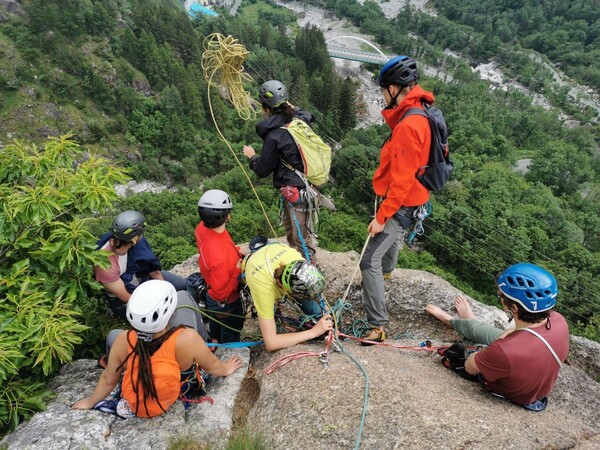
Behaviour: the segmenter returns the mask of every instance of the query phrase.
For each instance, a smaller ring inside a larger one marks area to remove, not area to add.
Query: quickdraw
[[[406,239],[407,244],[412,244],[416,236],[420,236],[424,234],[423,222],[427,217],[431,215],[432,211],[432,206],[430,201],[420,206],[414,211],[413,215],[416,219],[415,225],[410,233]]]

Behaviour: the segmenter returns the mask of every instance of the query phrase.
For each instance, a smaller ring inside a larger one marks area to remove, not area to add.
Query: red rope
[[[293,353],[280,358],[268,366],[265,370],[265,374],[269,375],[281,367],[292,361],[300,359],[304,357],[311,356],[320,356],[320,354],[315,352],[296,352],[298,353]]]
[[[269,375],[270,374],[292,361],[300,359],[304,357],[313,356],[321,357],[328,360],[328,354],[331,343],[333,339],[333,333],[334,332],[330,331],[326,340],[326,344],[325,351],[320,353],[314,352],[298,352],[286,355],[278,359],[269,365],[265,370],[265,374]]]
[[[361,342],[363,342],[374,345],[383,346],[401,349],[415,351],[421,351],[432,352],[438,349],[443,347],[428,346],[430,347],[412,346],[404,346],[390,343],[380,342],[359,338],[341,333],[339,333],[339,337],[340,336]]]
[[[196,404],[205,403],[203,402],[208,402],[212,405],[214,405],[214,400],[212,397],[208,396],[203,396],[196,399],[186,397],[182,395],[179,398],[182,402]]]

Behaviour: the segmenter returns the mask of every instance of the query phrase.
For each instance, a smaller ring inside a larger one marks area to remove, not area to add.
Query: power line
[[[343,135],[343,132],[339,126],[333,130],[324,124],[319,124],[319,132],[327,139],[335,144],[336,147],[340,145],[335,139],[331,137],[332,134]],[[492,231],[502,235],[507,239],[520,244],[541,256],[546,260],[552,261],[559,267],[572,270],[543,254],[539,251],[530,247],[530,246],[512,236],[505,235],[497,230]],[[282,74],[273,72],[271,69],[266,70],[257,57],[252,64],[247,64],[252,71],[258,74],[268,72],[273,73],[277,76]],[[433,242],[459,257],[460,260],[474,267],[479,271],[487,274],[492,278],[495,276],[482,269],[479,265],[475,264],[453,251],[449,249],[439,242]],[[351,180],[352,167],[346,162],[338,160],[336,164],[336,169]],[[370,192],[363,188],[359,188],[360,192],[364,194],[371,199],[375,198],[374,193]],[[571,293],[576,297],[584,299],[582,295],[576,293],[565,286],[562,288]],[[470,233],[468,233],[473,239],[485,243],[482,239]],[[344,156],[352,162],[357,162],[356,158],[349,155]],[[587,320],[584,316],[569,308],[575,315]],[[508,259],[514,260],[511,254],[503,253]],[[509,247],[505,244],[503,244],[496,239],[495,242],[499,243],[505,249]],[[290,89],[290,93],[293,98],[295,93],[295,89]],[[449,206],[438,198],[443,205],[447,207]],[[594,313],[588,307],[586,311]],[[491,244],[485,244],[490,248],[492,248]],[[457,230],[459,227],[452,224]],[[491,254],[484,251],[484,254]],[[580,303],[581,306],[587,303]],[[588,302],[593,304],[593,300]]]
[[[482,254],[490,260],[493,260],[495,255],[492,252],[496,249],[490,245],[483,243],[489,248],[488,252],[483,245],[478,248],[483,250]],[[582,307],[584,311],[592,315],[596,312],[587,306],[589,305],[594,306],[594,304],[583,301],[575,303]],[[583,300],[586,298],[570,289],[567,286],[563,285],[560,289],[572,294],[573,296],[578,297]],[[429,233],[428,237],[438,245],[447,250],[449,248],[436,240]],[[510,255],[504,254],[507,260],[512,264],[520,262]],[[460,228],[459,226],[446,219],[441,219],[446,223],[458,229]],[[463,252],[467,252],[474,256],[476,255],[473,249],[467,250],[463,248]],[[431,225],[425,223],[425,227],[433,231],[437,231],[432,228]],[[454,233],[445,228],[444,230],[450,237]],[[480,265],[478,265],[480,271],[487,273]],[[577,314],[581,317],[587,320],[583,315]],[[468,261],[463,256],[462,261]]]
[[[489,233],[494,233],[499,235],[508,240],[520,245],[527,246],[531,252],[538,255],[542,259],[553,263],[559,267],[563,268],[574,274],[574,270],[562,264],[523,242],[515,238],[514,236],[505,234],[498,229],[493,227],[482,220],[467,213],[466,213],[471,221],[479,223],[477,229],[483,232],[483,228],[479,225],[484,225],[489,231]],[[442,200],[442,197],[436,197],[436,200],[446,208],[451,209],[450,205]],[[585,291],[586,294],[593,298],[596,294],[595,292]],[[600,292],[600,285],[592,280],[589,281],[593,284],[597,286]],[[503,245],[507,248],[506,244],[502,244],[502,242],[496,239],[495,241],[500,245]],[[460,217],[456,218],[463,224],[467,224]],[[557,278],[562,277],[562,274],[557,274]],[[432,220],[437,220],[437,215]]]

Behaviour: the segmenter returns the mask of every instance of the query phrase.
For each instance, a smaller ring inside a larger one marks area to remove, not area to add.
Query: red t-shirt
[[[203,222],[200,222],[196,229],[195,234],[199,257],[198,261],[200,271],[209,286],[208,294],[216,301],[230,303],[236,300],[239,296],[238,286],[239,282],[240,269],[236,267],[238,261],[241,257],[239,251],[239,247],[236,246],[227,230],[218,233],[212,229],[206,227]]]
[[[557,379],[560,366],[544,343],[537,336],[525,331],[515,331],[504,338],[496,340],[487,348],[475,354],[475,362],[485,380],[486,387],[493,392],[504,396],[518,404],[528,404],[549,395]],[[566,359],[569,349],[569,332],[567,323],[563,316],[554,311],[550,313],[550,330],[543,325],[532,329],[545,338],[562,362]]]

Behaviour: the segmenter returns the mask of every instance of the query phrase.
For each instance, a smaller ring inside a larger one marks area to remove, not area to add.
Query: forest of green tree
[[[235,241],[243,242],[258,234],[271,234],[257,202],[226,144],[218,138],[208,104],[210,99],[216,121],[233,148],[241,153],[242,145],[262,146],[252,121],[244,122],[214,88],[209,90],[200,65],[205,37],[214,32],[235,36],[251,53],[243,67],[255,80],[246,87],[254,96],[261,82],[274,78],[286,82],[293,102],[316,114],[316,130],[335,146],[331,182],[323,190],[336,202],[337,212],[322,211],[318,242],[325,249],[340,251],[362,248],[374,199],[370,179],[378,161],[379,147],[390,130],[380,125],[355,130],[359,111],[355,80],[339,78],[327,53],[324,37],[316,27],[299,28],[292,12],[263,0],[243,1],[239,15],[190,19],[177,2],[153,0],[23,0],[26,15],[11,15],[0,27],[0,49],[11,64],[0,63],[0,124],[2,140],[8,133],[48,149],[42,153],[27,145],[7,146],[1,151],[0,193],[16,210],[0,212],[0,281],[0,295],[11,301],[0,303],[0,327],[5,335],[0,345],[0,427],[4,432],[43,406],[47,395],[42,382],[72,357],[96,357],[108,328],[117,324],[108,320],[96,285],[90,277],[95,237],[106,230],[114,213],[125,208],[142,210],[150,225],[147,238],[166,268],[196,254],[193,230],[197,223],[196,203],[203,189],[218,188],[230,192],[235,205],[229,229]],[[453,82],[421,77],[421,85],[433,91],[449,125],[451,150],[456,169],[444,192],[433,195],[433,211],[415,248],[402,250],[398,266],[435,272],[472,296],[489,303],[495,302],[494,278],[505,266],[522,260],[541,264],[556,274],[560,285],[559,311],[567,317],[573,332],[600,341],[600,167],[598,127],[591,110],[576,110],[565,95],[553,91],[526,51],[535,49],[577,80],[598,87],[598,14],[584,1],[505,1],[483,8],[483,2],[434,2],[441,14],[434,18],[407,7],[394,19],[386,19],[376,2],[359,3],[353,0],[312,0],[351,21],[389,53],[412,55],[421,62],[444,67]],[[534,105],[530,97],[517,91],[492,90],[471,71],[469,63],[443,53],[445,48],[459,49],[476,62],[496,57],[512,75],[551,97],[554,106],[583,122],[576,128],[565,127],[558,109],[545,110]],[[135,194],[118,200],[110,184],[124,179],[120,166],[135,180],[151,179],[177,187],[177,192]],[[278,221],[278,199],[269,181],[251,177],[273,223]],[[43,129],[62,135],[72,130],[85,152],[70,141],[44,143]],[[517,159],[533,159],[525,176],[513,170]],[[62,252],[66,246],[51,236],[67,236],[80,253]],[[33,306],[50,314],[44,325],[34,321]],[[33,105],[37,131],[23,116],[28,104]],[[65,114],[59,121],[45,113],[50,103]],[[59,148],[69,150],[68,159],[44,158]],[[56,328],[48,329],[53,320],[65,322],[59,342]],[[84,180],[76,169],[83,160],[90,166]],[[521,22],[533,15],[539,19],[535,28]],[[32,186],[31,179],[47,180],[45,188]],[[556,44],[540,45],[550,33]],[[97,164],[96,153],[113,161]],[[68,196],[59,190],[73,185]]]

